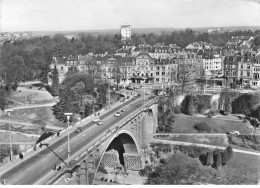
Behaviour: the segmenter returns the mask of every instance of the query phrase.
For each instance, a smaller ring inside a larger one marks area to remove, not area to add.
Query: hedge
[[[211,108],[211,105],[212,95],[203,95],[197,94],[199,95],[186,95],[181,104],[181,112],[185,114],[190,114],[189,110],[194,111],[194,113],[202,113],[206,110]],[[191,104],[192,103],[194,104]]]

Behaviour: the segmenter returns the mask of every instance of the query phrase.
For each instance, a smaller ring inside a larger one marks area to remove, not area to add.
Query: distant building
[[[131,37],[131,30],[130,26],[132,25],[121,25],[120,33],[121,33],[122,40],[130,39]]]

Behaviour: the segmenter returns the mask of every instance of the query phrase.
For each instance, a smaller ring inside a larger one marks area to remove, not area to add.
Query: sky
[[[117,29],[124,24],[129,24],[133,28],[176,28],[209,27],[234,26],[260,26],[260,0],[0,0],[2,3],[0,9],[1,18],[0,23],[0,29],[3,31],[57,31],[88,30]]]

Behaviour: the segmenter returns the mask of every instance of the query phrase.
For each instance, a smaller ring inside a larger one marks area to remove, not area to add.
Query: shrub
[[[212,110],[211,112],[210,110],[207,115],[208,118],[212,118],[213,114]]]
[[[217,169],[222,165],[222,159],[221,152],[219,150],[215,150],[213,156],[214,162],[213,167]]]
[[[140,176],[146,176],[154,169],[150,166],[145,166],[143,170],[142,168],[139,172]]]
[[[228,163],[233,157],[233,150],[231,146],[228,146],[226,149],[228,153]]]
[[[174,106],[174,113],[176,114],[180,114],[181,112],[181,107],[179,105],[175,105],[177,106]]]
[[[229,162],[229,158],[228,151],[227,150],[223,150],[225,151],[221,152],[222,160],[222,165],[224,166],[225,165]]]
[[[198,132],[203,133],[211,133],[212,132],[212,128],[205,122],[200,122],[202,123],[198,123],[194,126],[194,130],[195,128]]]
[[[207,153],[206,164],[207,166],[212,165],[214,164],[213,155],[213,151],[212,153],[211,151]]]
[[[160,163],[164,164],[168,162],[169,161],[165,158],[161,158],[160,161]]]

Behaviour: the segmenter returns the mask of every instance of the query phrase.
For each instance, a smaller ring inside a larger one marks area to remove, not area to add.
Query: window
[[[250,72],[247,72],[247,76],[250,77]]]
[[[156,75],[159,75],[159,72],[156,72]]]
[[[159,78],[156,78],[156,82],[159,82]]]
[[[165,78],[162,78],[162,82],[165,82]]]
[[[157,70],[160,70],[160,67],[157,67]]]
[[[162,76],[165,76],[165,72],[162,72]]]
[[[153,73],[151,73],[151,77],[153,77]]]
[[[250,64],[247,64],[247,69],[250,69]]]
[[[165,67],[162,67],[162,70],[165,71]]]

